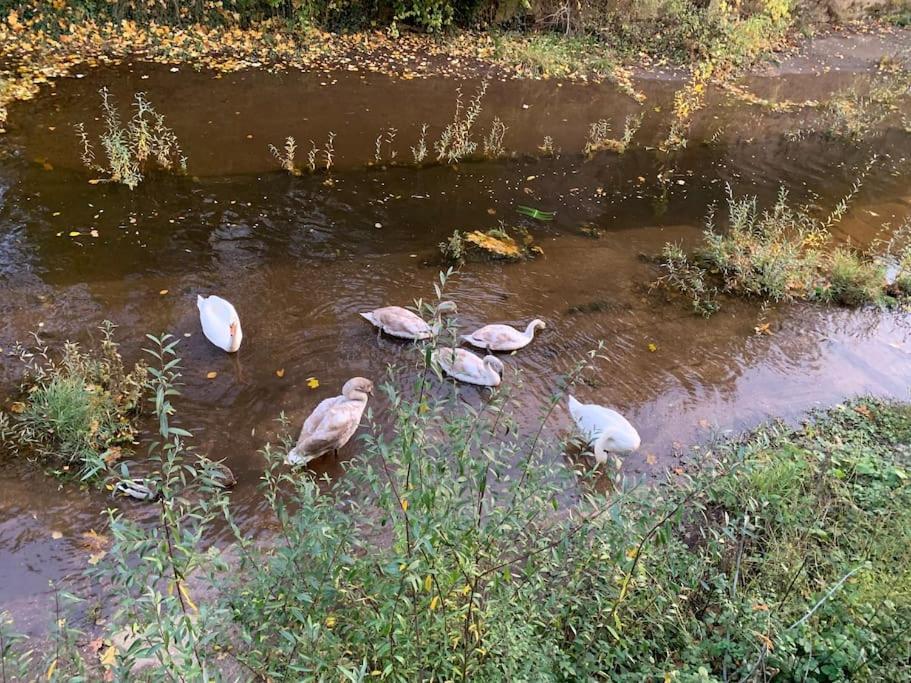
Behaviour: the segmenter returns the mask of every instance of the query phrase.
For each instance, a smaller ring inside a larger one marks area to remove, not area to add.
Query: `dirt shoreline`
[[[656,80],[685,83],[694,65],[670,64],[642,54],[634,62],[619,61],[593,68],[580,53],[577,67],[555,77],[538,67],[498,55],[497,40],[526,40],[518,35],[463,31],[440,37],[410,32],[394,37],[385,32],[340,34],[316,30],[291,32],[262,29],[213,28],[198,24],[178,28],[153,24],[141,27],[134,22],[62,24],[57,35],[39,27],[36,20],[26,25],[12,14],[0,23],[0,132],[5,132],[9,103],[35,98],[42,86],[54,87],[55,79],[84,76],[84,70],[101,65],[117,65],[131,60],[208,70],[221,74],[259,68],[272,72],[292,70],[322,72],[345,71],[378,74],[404,79],[439,77],[466,79],[485,77],[497,79],[550,79],[586,83],[611,82],[637,102],[646,99],[634,82]],[[859,71],[873,70],[884,58],[904,59],[911,55],[911,30],[868,21],[828,29],[814,37],[788,39],[786,46],[739,75],[816,74],[832,70]]]

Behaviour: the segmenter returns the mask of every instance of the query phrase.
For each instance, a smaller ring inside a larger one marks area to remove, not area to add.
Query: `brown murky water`
[[[911,211],[907,174],[911,135],[890,129],[870,144],[852,145],[811,135],[791,142],[784,133],[810,125],[817,113],[775,114],[718,99],[698,119],[692,144],[670,160],[646,146],[661,138],[674,83],[651,82],[639,144],[625,155],[586,159],[580,154],[589,122],[607,117],[617,130],[637,105],[608,87],[532,82],[491,83],[480,127],[498,115],[509,127],[505,142],[516,158],[450,167],[367,169],[379,131],[395,126],[398,158],[409,159],[423,121],[436,133],[451,115],[456,84],[445,80],[393,81],[374,76],[242,73],[223,77],[139,65],[61,82],[45,97],[13,108],[10,131],[0,146],[0,348],[40,329],[46,342],[89,341],[104,318],[118,322],[126,356],[136,357],[145,332],[180,335],[185,385],[179,413],[201,449],[228,462],[240,481],[231,499],[246,527],[255,529],[264,515],[256,488],[262,465],[256,452],[273,433],[277,414],[284,410],[297,428],[308,411],[353,374],[381,378],[390,363],[409,366],[413,348],[378,336],[356,312],[430,295],[439,266],[436,245],[455,230],[497,227],[499,221],[529,228],[545,256],[523,264],[469,264],[452,280],[448,296],[458,302],[464,328],[493,320],[519,324],[540,316],[549,326],[529,348],[507,359],[508,373],[523,372],[530,420],[557,377],[602,339],[606,355],[592,384],[579,390],[580,397],[620,407],[642,433],[643,450],[625,464],[631,473],[660,471],[685,457],[685,444],[753,426],[771,415],[794,418],[811,408],[863,392],[906,397],[911,376],[909,321],[906,315],[793,305],[764,310],[751,303],[725,301],[722,311],[708,322],[646,290],[657,274],[643,255],[655,255],[666,241],[695,241],[709,203],[723,200],[725,183],[768,201],[783,182],[796,200],[828,205],[848,190],[855,171],[874,150],[883,155],[838,234],[866,245],[886,221],[897,223]],[[38,632],[46,626],[48,581],[79,575],[87,559],[78,536],[102,524],[100,513],[111,501],[100,493],[61,487],[30,466],[5,459],[0,471],[0,605],[17,616],[20,628]],[[189,157],[190,177],[153,176],[132,192],[121,186],[88,184],[70,125],[80,120],[97,132],[98,88],[107,84],[124,108],[132,92],[144,89],[173,126]],[[320,142],[336,131],[337,166],[331,176],[292,177],[277,171],[266,146],[290,136]],[[217,293],[233,301],[244,321],[245,344],[236,358],[217,351],[201,335],[195,305],[197,293]],[[749,84],[759,93],[799,99],[820,98],[854,78],[848,73],[813,78],[797,74]],[[552,224],[526,220],[514,213],[518,203],[558,212]],[[19,366],[7,357],[0,364],[0,395],[13,392]],[[532,157],[547,134],[562,152],[555,158]],[[601,240],[585,236],[578,228],[589,223],[604,231]],[[758,323],[769,322],[772,336],[755,335]],[[566,429],[567,415],[558,414],[552,429]],[[380,422],[385,410],[379,399],[372,406]],[[305,386],[312,375],[322,383],[316,391]]]

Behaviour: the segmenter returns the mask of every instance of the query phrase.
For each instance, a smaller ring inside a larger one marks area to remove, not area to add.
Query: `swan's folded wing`
[[[326,419],[329,412],[333,407],[341,401],[345,400],[343,396],[335,396],[322,401],[306,419],[303,426],[300,439],[302,440],[316,431],[320,429],[322,422]]]
[[[359,425],[361,415],[363,411],[363,403],[354,401],[343,400],[343,402],[332,405],[323,414],[321,420],[314,430],[310,432],[300,445],[308,452],[315,453],[339,448],[345,444]]]

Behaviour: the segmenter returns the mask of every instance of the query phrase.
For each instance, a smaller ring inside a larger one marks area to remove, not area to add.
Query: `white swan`
[[[291,465],[305,465],[311,461],[331,451],[336,451],[348,442],[357,429],[366,406],[369,394],[373,392],[373,384],[370,380],[360,377],[354,377],[344,384],[341,395],[323,400],[305,421],[297,443],[287,455],[286,462]]]
[[[239,316],[231,303],[215,295],[206,297],[198,296],[197,305],[204,334],[209,341],[226,352],[232,353],[237,351],[240,347],[243,336]]]
[[[483,359],[465,349],[448,347],[435,350],[432,355],[433,360],[440,366],[447,375],[464,382],[477,385],[495,387],[501,383],[501,376],[504,370],[504,364],[496,357],[488,354]]]
[[[596,461],[603,464],[607,461],[608,453],[626,454],[638,450],[640,443],[640,436],[634,427],[620,414],[613,410],[596,404],[582,404],[570,395],[568,398],[570,414],[582,434],[592,446]]]
[[[363,312],[359,314],[387,334],[395,337],[413,340],[423,340],[431,338],[439,329],[439,317],[443,314],[448,314],[457,312],[456,304],[451,301],[443,301],[437,305],[435,315],[437,319],[433,327],[415,313],[399,306],[390,306],[379,308],[369,312]]]
[[[533,340],[535,331],[546,328],[546,324],[541,319],[535,319],[528,324],[524,333],[508,325],[502,324],[490,324],[482,327],[468,335],[462,335],[461,339],[478,348],[494,351],[514,351],[525,347]]]

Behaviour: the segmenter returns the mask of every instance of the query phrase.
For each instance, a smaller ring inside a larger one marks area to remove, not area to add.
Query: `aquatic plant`
[[[133,105],[136,110],[129,122],[124,127],[117,108],[106,86],[100,90],[102,102],[102,115],[105,127],[99,138],[107,160],[107,166],[98,165],[94,150],[82,122],[75,125],[81,147],[80,158],[86,167],[107,174],[111,181],[123,183],[133,190],[141,182],[148,160],[153,159],[159,168],[168,171],[186,172],[187,160],[182,152],[175,133],[165,123],[164,116],[158,113],[146,98],[144,93],[135,93]]]
[[[830,229],[841,220],[874,162],[874,157],[860,172],[851,189],[824,218],[813,217],[806,207],[794,207],[789,203],[786,190],[782,188],[775,204],[769,210],[759,211],[756,196],[736,198],[728,185],[727,224],[723,230],[715,227],[713,210],[708,215],[702,243],[690,259],[675,245],[666,245],[660,267],[666,272],[656,283],[678,290],[693,301],[695,309],[705,315],[713,312],[696,306],[707,281],[720,280],[719,288],[728,293],[771,301],[799,299],[856,306],[868,303],[883,304],[891,286],[887,276],[889,266],[894,272],[891,285],[904,275],[903,262],[911,263],[911,252],[903,248],[899,258],[889,257],[884,261],[882,253],[862,253],[845,245],[836,245]]]
[[[274,145],[269,144],[269,150],[278,162],[282,169],[293,175],[300,175],[300,170],[295,167],[295,155],[297,146],[294,138],[290,136],[285,139],[285,144],[282,150],[277,149]]]
[[[397,152],[393,146],[398,130],[392,127],[388,127],[379,133],[375,141],[374,164],[379,165],[386,163],[394,163],[397,156]]]
[[[328,133],[327,140],[321,150],[313,140],[309,140],[310,147],[307,153],[307,167],[312,174],[321,169],[328,172],[334,164],[334,142],[336,135],[333,131]],[[278,162],[281,168],[292,175],[299,176],[303,172],[295,164],[296,152],[298,148],[294,137],[288,136],[285,141],[284,147],[280,150],[270,143],[268,147],[273,156]],[[320,160],[322,157],[322,165]]]
[[[890,73],[880,75],[866,90],[862,90],[855,84],[836,93],[824,106],[824,118],[827,126],[826,131],[831,137],[843,137],[856,140],[874,134],[883,122],[895,115],[900,102],[909,98],[911,94],[911,72],[899,68]]]
[[[591,156],[600,151],[612,151],[618,154],[624,154],[628,148],[640,126],[643,118],[641,114],[634,114],[626,117],[623,134],[619,139],[610,138],[611,128],[610,123],[604,118],[589,125],[588,137],[583,149],[584,154]]]
[[[538,148],[543,156],[553,156],[555,153],[553,138],[547,134],[544,138],[542,144]]]
[[[21,347],[17,350],[25,368],[20,399],[12,403],[0,416],[0,438],[7,447],[23,457],[34,458],[48,465],[55,474],[88,480],[102,476],[129,452],[136,434],[135,421],[139,414],[146,389],[147,368],[142,361],[127,371],[113,336],[115,325],[106,321],[100,328],[102,337],[98,348],[86,351],[73,342],[66,342],[58,359],[36,336],[37,346],[34,350]]]
[[[463,107],[461,86],[457,88],[455,111],[452,120],[441,133],[440,137],[434,144],[438,162],[456,163],[472,156],[477,149],[477,143],[472,138],[472,129],[482,109],[481,103],[489,84],[485,79],[467,105]]]
[[[709,317],[717,311],[719,307],[717,300],[717,288],[707,283],[708,274],[704,268],[692,262],[679,244],[667,243],[664,248],[660,264],[663,274],[651,287],[661,286],[679,292],[689,299],[694,312],[705,317]]]
[[[485,157],[493,159],[505,155],[505,150],[503,143],[505,135],[508,127],[503,123],[499,117],[495,117],[492,123],[488,134],[484,139],[484,153]]]
[[[421,133],[416,147],[411,147],[415,165],[421,165],[427,156],[427,134],[428,126],[425,122],[421,127]]]

